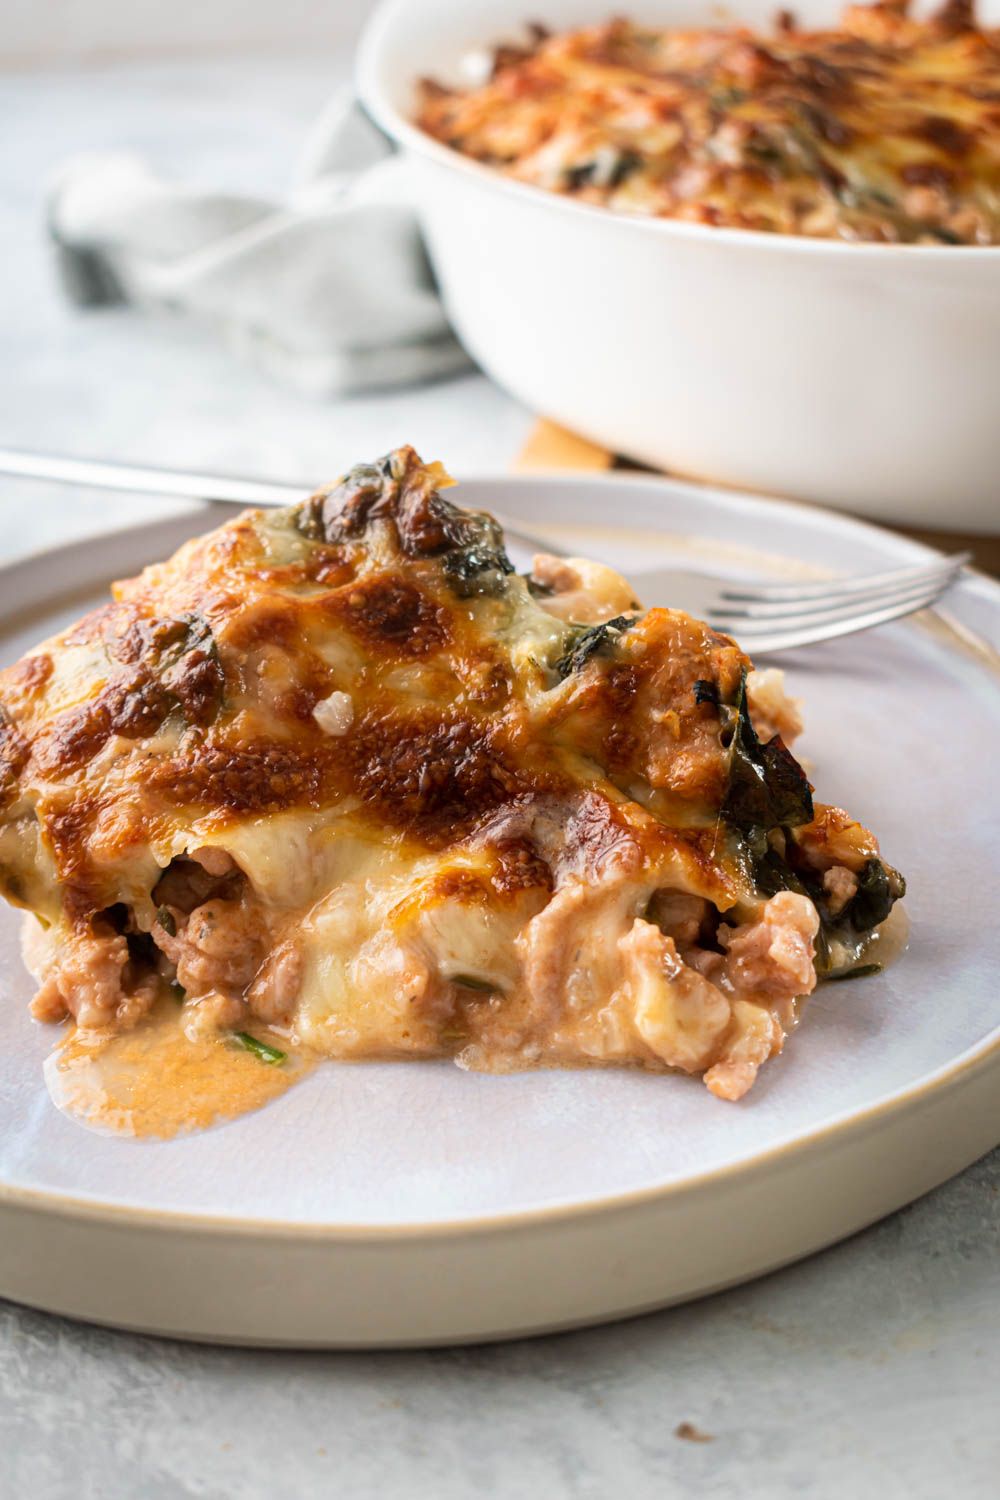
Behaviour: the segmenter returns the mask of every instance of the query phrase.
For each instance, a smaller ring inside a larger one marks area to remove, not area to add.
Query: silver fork
[[[738,639],[750,654],[767,654],[867,630],[931,606],[951,587],[972,555],[967,552],[938,558],[928,564],[812,583],[768,584],[742,583],[699,572],[654,569],[631,575],[644,605],[661,604],[681,608]]]
[[[956,581],[971,553],[935,557],[930,563],[842,579],[806,583],[764,584],[738,582],[698,571],[654,568],[630,575],[643,605],[679,608],[734,636],[753,654],[766,654],[866,630],[931,606]],[[310,486],[0,449],[0,473],[84,486],[255,506],[282,506],[296,503],[312,490]],[[568,556],[567,550],[536,530],[528,529],[496,512],[510,540],[560,556]]]

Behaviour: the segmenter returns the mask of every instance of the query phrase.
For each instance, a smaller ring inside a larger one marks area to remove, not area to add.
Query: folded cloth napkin
[[[328,396],[411,383],[464,369],[470,361],[450,331],[422,244],[404,164],[346,95],[328,106],[308,140],[286,203],[174,185],[157,176],[139,157],[117,153],[75,158],[60,173],[49,195],[48,222],[67,294],[80,306],[124,302],[191,316],[219,330],[233,345],[281,379],[313,395]]]

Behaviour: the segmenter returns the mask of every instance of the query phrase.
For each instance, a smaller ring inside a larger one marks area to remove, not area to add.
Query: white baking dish
[[[690,0],[627,4],[607,0],[385,0],[367,27],[359,55],[359,94],[372,116],[409,153],[429,250],[455,327],[468,349],[493,377],[534,409],[623,454],[679,473],[821,502],[888,520],[949,529],[996,530],[1000,517],[1000,248],[847,244],[625,216],[512,181],[430,139],[411,122],[418,76],[456,81],[462,57],[500,39],[519,39],[526,18],[560,29],[603,19],[617,11],[661,23],[705,24],[718,19],[719,7]],[[802,24],[828,23],[839,11],[838,0],[804,0],[793,7]],[[769,25],[777,0],[737,0],[732,12],[752,25]],[[1000,0],[983,0],[982,18],[1000,17]]]

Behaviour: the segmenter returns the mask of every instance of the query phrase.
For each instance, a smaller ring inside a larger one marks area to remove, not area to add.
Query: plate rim
[[[1000,1024],[978,1042],[941,1067],[859,1111],[848,1109],[807,1133],[788,1138],[750,1156],[671,1181],[594,1198],[489,1214],[402,1223],[315,1221],[244,1217],[166,1208],[148,1208],[0,1182],[0,1207],[26,1208],[56,1217],[80,1218],[91,1222],[134,1223],[137,1228],[167,1227],[213,1235],[262,1237],[277,1241],[304,1238],[329,1242],[398,1242],[491,1234],[501,1230],[531,1229],[567,1220],[589,1219],[653,1205],[670,1198],[727,1185],[731,1180],[756,1171],[765,1171],[777,1160],[789,1161],[819,1146],[842,1144],[844,1139],[881,1123],[882,1118],[904,1113],[962,1083],[966,1075],[993,1067],[1000,1081]]]
[[[213,1236],[265,1237],[275,1241],[303,1239],[351,1243],[410,1242],[529,1229],[569,1220],[591,1219],[653,1205],[667,1199],[724,1186],[731,1180],[862,1133],[959,1085],[981,1069],[995,1068],[1000,1081],[1000,1023],[975,1043],[937,1068],[859,1110],[850,1106],[808,1131],[785,1138],[746,1157],[668,1181],[593,1197],[494,1212],[403,1222],[274,1219],[169,1208],[153,1208],[0,1181],[0,1207],[43,1213],[47,1216],[147,1229],[161,1227]],[[563,491],[583,485],[666,491],[674,496],[689,494],[748,513],[792,513],[811,530],[868,534],[899,556],[939,556],[935,548],[874,522],[803,502],[658,475],[620,471],[533,474],[475,470],[459,475],[456,484],[531,486]],[[168,531],[193,522],[192,537],[251,507],[218,501],[206,501],[71,540],[42,546],[0,565],[0,582],[52,560],[98,555],[118,544],[138,542],[142,534]],[[971,567],[968,581],[1000,611],[1000,582]],[[0,609],[0,626],[23,613],[23,605]],[[68,590],[49,597],[66,598]],[[906,619],[898,624],[914,629]]]

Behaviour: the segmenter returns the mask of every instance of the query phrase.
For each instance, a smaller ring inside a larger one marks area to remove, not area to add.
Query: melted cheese
[[[785,749],[767,747],[785,798],[796,788],[802,811],[752,830],[729,796],[736,737],[749,736],[743,699],[749,663],[730,639],[674,610],[639,611],[626,582],[604,565],[539,558],[531,578],[514,575],[495,522],[441,500],[442,471],[404,448],[285,513],[249,513],[115,589],[114,601],[0,676],[0,890],[49,924],[30,961],[40,981],[33,1011],[44,1020],[76,1016],[81,1033],[54,1067],[63,1087],[92,1089],[153,1054],[144,1041],[111,1046],[155,1012],[164,978],[183,989],[182,1027],[167,1050],[171,1077],[183,1072],[183,1035],[191,1039],[191,1078],[202,1078],[218,1037],[262,1024],[315,1054],[345,1058],[446,1055],[477,1069],[603,1062],[704,1072],[720,1096],[735,1097],[784,1037],[794,997],[812,988],[816,908],[807,896],[769,887],[807,883],[821,905],[827,868],[842,912],[883,907],[891,883],[871,836],[836,808],[810,818],[808,784]],[[791,733],[798,719],[773,676],[759,685],[767,719]]]

